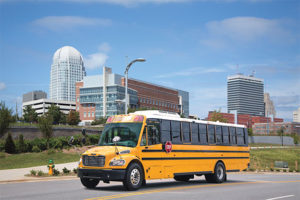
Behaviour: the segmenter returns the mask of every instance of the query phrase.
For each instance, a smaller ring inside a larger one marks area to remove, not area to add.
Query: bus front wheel
[[[144,181],[144,174],[141,166],[137,163],[133,163],[129,165],[126,171],[125,178],[123,182],[123,184],[127,190],[131,190],[130,191],[139,189],[142,185]]]
[[[206,174],[205,177],[206,181],[210,183],[221,183],[225,181],[226,181],[226,173],[224,164],[222,162],[218,162],[215,167],[214,173],[212,174]]]

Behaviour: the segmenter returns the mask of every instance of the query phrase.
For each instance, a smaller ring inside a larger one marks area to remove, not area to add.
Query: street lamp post
[[[127,66],[124,75],[125,73],[125,114],[127,114],[128,106],[129,101],[128,98],[128,72],[132,64],[136,62],[143,62],[147,61],[143,58],[139,58],[137,59],[136,59],[130,62]]]

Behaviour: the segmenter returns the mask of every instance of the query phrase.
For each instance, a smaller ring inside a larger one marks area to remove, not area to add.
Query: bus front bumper
[[[83,169],[79,168],[78,171],[78,177],[83,178],[97,179],[105,181],[123,181],[124,179],[126,170],[124,169],[114,169],[110,170],[90,169]]]

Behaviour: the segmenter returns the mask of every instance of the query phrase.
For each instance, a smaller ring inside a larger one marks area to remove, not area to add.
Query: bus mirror
[[[113,139],[113,143],[116,145],[116,143],[120,141],[121,138],[119,136],[115,136]]]

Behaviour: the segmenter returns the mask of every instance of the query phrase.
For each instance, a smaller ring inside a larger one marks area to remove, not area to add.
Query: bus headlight
[[[119,159],[117,160],[112,160],[109,165],[112,166],[121,166],[125,165],[125,160]]]

